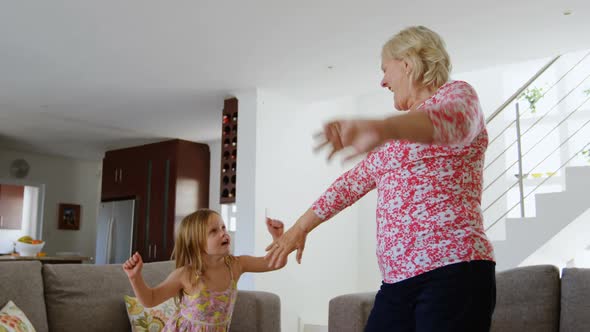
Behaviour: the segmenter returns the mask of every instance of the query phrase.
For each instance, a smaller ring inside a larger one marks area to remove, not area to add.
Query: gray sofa
[[[569,332],[590,331],[590,269],[565,268],[562,272],[561,280],[557,267],[544,265],[519,268],[497,273],[497,302],[492,323],[492,332],[520,332],[524,331],[547,332]],[[344,295],[333,298],[329,304],[329,332],[353,332],[362,331],[372,308],[375,292]]]
[[[100,265],[74,264],[42,265],[36,261],[25,262],[0,262],[0,308],[11,300],[25,313],[38,332],[53,331],[57,332],[82,331],[86,332],[121,331],[131,331],[123,298],[124,294],[134,295],[129,283],[120,265]],[[239,291],[231,327],[231,332],[250,332],[254,331],[269,332],[280,331],[280,300],[276,294],[254,291]],[[173,262],[146,263],[142,271],[147,284],[154,285],[162,281],[173,269]]]

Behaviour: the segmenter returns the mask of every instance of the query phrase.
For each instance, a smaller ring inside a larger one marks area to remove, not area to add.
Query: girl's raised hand
[[[123,268],[129,279],[130,279],[134,278],[140,274],[143,266],[143,263],[141,255],[137,252],[136,252],[123,264]]]
[[[283,222],[277,219],[273,219],[266,217],[266,222],[267,228],[273,239],[273,241],[277,239],[284,234],[284,226]]]

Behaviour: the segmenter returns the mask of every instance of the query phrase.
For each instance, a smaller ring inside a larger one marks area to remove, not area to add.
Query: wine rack
[[[225,204],[234,203],[236,198],[237,142],[238,144],[238,100],[234,98],[224,100],[224,106],[222,114],[222,133],[221,146],[220,203]]]

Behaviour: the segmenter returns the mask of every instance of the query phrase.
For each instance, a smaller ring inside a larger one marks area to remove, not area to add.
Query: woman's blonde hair
[[[191,283],[196,282],[196,276],[202,275],[205,269],[203,255],[206,251],[207,241],[207,233],[208,223],[212,216],[216,215],[219,216],[218,212],[208,209],[199,209],[182,219],[177,231],[172,257],[175,261],[176,268],[184,268],[189,275]],[[178,302],[183,298],[183,290],[180,290],[178,297]]]
[[[382,50],[382,59],[387,60],[394,59],[407,61],[413,66],[410,75],[411,80],[424,86],[438,88],[444,84],[449,80],[451,69],[451,65],[450,58],[446,50],[444,41],[437,33],[423,26],[416,26],[406,28],[398,33],[385,43]]]

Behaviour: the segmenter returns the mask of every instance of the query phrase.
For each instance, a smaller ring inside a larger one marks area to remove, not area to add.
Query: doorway
[[[37,239],[42,239],[43,215],[45,185],[26,181],[10,179],[0,179],[0,254],[7,254],[13,251],[14,243],[19,237],[27,235]]]

